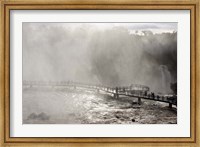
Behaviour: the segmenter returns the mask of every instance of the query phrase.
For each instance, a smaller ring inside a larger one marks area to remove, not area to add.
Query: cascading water
[[[171,83],[171,75],[169,71],[167,66],[165,65],[161,65],[160,64],[159,69],[161,73],[161,88],[162,86],[161,90],[163,90],[161,92],[165,94],[167,94],[171,93],[170,85]]]

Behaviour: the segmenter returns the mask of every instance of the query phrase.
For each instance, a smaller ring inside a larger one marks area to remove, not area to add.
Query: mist
[[[117,25],[109,23],[100,23],[98,24],[88,23],[23,23],[23,81],[74,81],[87,83],[100,84],[110,86],[129,86],[132,84],[142,84],[150,87],[151,91],[166,93],[171,93],[170,84],[176,82],[177,78],[177,33],[175,29],[165,28],[166,24],[164,23],[160,23],[142,24],[135,26],[135,23],[117,23]],[[172,25],[176,27],[176,23]]]

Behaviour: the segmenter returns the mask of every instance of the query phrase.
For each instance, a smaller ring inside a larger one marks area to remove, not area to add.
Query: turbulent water
[[[23,91],[23,124],[42,124],[40,123],[48,124],[172,124],[177,123],[177,115],[176,108],[172,109],[168,108],[168,104],[147,100],[142,100],[142,104],[140,105],[137,104],[137,98],[133,98],[123,97],[116,99],[108,95],[102,94],[97,94],[91,91],[75,90],[77,91],[69,90],[44,90],[28,89]]]

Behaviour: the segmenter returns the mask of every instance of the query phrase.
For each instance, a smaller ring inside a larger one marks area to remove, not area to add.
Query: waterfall
[[[170,85],[171,83],[171,75],[169,71],[167,66],[165,65],[160,65],[159,69],[161,73],[161,87],[162,91],[161,92],[166,94],[171,93]]]

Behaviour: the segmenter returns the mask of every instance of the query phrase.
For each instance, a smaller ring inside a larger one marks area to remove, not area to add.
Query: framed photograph
[[[181,1],[177,0],[173,2],[165,1],[141,1],[131,0],[119,1],[115,0],[107,1],[52,1],[40,1],[24,0],[6,1],[1,2],[1,44],[0,52],[1,84],[0,88],[1,100],[0,114],[1,146],[8,146],[39,146],[48,146],[54,143],[54,145],[73,146],[81,145],[86,146],[192,146],[199,146],[199,92],[198,88],[199,70],[199,1]]]

